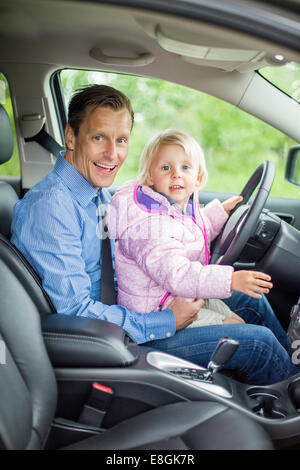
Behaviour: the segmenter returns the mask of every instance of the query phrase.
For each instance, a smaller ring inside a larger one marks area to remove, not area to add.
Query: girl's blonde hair
[[[140,185],[147,185],[147,179],[149,175],[149,171],[154,157],[158,149],[162,145],[178,145],[182,147],[186,154],[195,164],[199,166],[199,175],[201,178],[201,183],[200,190],[205,186],[208,177],[205,160],[203,151],[198,143],[192,136],[185,132],[171,129],[167,129],[154,135],[145,146],[140,157],[138,179]]]

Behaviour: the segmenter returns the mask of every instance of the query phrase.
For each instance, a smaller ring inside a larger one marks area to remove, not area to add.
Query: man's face
[[[100,107],[93,110],[87,110],[86,115],[80,126],[79,131],[76,137],[70,125],[66,126],[66,141],[67,149],[66,158],[87,181],[97,190],[101,187],[109,187],[113,182],[117,172],[123,163],[127,156],[132,122],[129,111],[125,108],[118,111],[107,108]]]

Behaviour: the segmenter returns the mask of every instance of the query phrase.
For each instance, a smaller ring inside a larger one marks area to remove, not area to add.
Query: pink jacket
[[[219,233],[228,217],[220,202],[216,198],[201,210],[197,192],[189,202],[185,215],[172,205],[166,197],[146,186],[139,186],[136,181],[130,181],[121,187],[114,195],[108,209],[107,221],[110,237],[117,239],[115,256],[116,272],[118,283],[118,303],[132,310],[144,313],[157,310],[161,305],[165,309],[175,296],[190,298],[225,298],[231,296],[231,284],[233,268],[231,266],[209,265],[209,244]]]

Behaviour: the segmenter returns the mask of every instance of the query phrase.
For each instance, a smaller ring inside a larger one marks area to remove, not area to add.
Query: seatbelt
[[[45,123],[44,125],[40,131],[35,136],[24,138],[25,142],[30,142],[34,141],[38,143],[44,148],[55,156],[58,157],[60,151],[65,150],[61,145],[59,145],[53,137],[45,131]]]
[[[114,272],[112,260],[111,245],[110,239],[108,235],[108,231],[107,227],[103,225],[104,221],[105,212],[101,210],[102,204],[100,193],[98,191],[96,199],[97,210],[98,226],[98,235],[102,241],[101,268],[101,302],[107,305],[116,305],[116,295],[114,281]]]
[[[102,256],[101,279],[101,302],[107,305],[116,305],[116,295],[114,281],[114,272],[112,263],[111,244],[108,236],[102,240]]]
[[[78,422],[86,425],[100,428],[103,420],[105,416],[111,405],[112,399],[113,401],[114,391],[110,388],[102,385],[96,382],[94,382],[91,389],[86,403],[85,403],[79,418]]]

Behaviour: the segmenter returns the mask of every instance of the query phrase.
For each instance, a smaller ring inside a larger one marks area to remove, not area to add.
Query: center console
[[[147,360],[150,365],[159,369],[185,383],[187,390],[191,388],[198,390],[198,397],[209,399],[219,402],[226,403],[230,406],[249,416],[264,427],[278,447],[287,447],[300,443],[300,374],[278,383],[266,386],[255,386],[244,384],[224,375],[220,371],[212,374],[210,370],[157,351],[150,351],[147,355]],[[185,396],[190,396],[189,391]]]
[[[58,386],[58,395],[57,426],[64,429],[63,436],[65,440],[65,430],[91,434],[101,432],[123,420],[160,406],[183,401],[207,401],[221,403],[246,415],[264,427],[278,449],[300,445],[300,373],[284,381],[266,386],[256,386],[243,383],[225,373],[226,363],[238,347],[238,343],[229,338],[222,338],[206,369],[197,365],[176,357],[145,346],[139,346],[120,328],[107,322],[87,319],[70,319],[60,315],[52,315],[42,321],[43,333],[49,355],[55,369]],[[109,409],[105,414],[101,429],[90,429],[78,424],[79,417],[89,395],[91,386],[95,381],[115,392]]]

